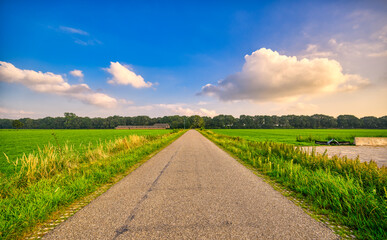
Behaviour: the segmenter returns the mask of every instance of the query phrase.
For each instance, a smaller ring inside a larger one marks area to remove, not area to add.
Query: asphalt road
[[[328,228],[316,221],[258,177],[196,131],[190,130],[181,137],[111,188],[45,236],[44,239],[200,239],[337,239],[338,237]]]

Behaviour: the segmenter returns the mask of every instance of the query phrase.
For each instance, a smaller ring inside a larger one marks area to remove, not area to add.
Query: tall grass
[[[338,223],[349,227],[354,230],[356,237],[363,239],[387,239],[387,189],[387,167],[378,168],[375,162],[361,163],[358,158],[354,160],[336,157],[330,158],[326,155],[314,153],[310,154],[293,145],[271,142],[254,142],[237,137],[233,137],[217,134],[211,131],[201,131],[202,134],[240,159],[294,192],[309,202],[316,211],[327,215]]]
[[[30,154],[25,154],[14,162],[14,173],[9,177],[0,179],[0,239],[7,239],[19,238],[38,223],[46,220],[51,213],[94,191],[100,186],[108,182],[116,175],[124,173],[129,168],[143,159],[150,154],[174,140],[183,134],[183,131],[177,131],[157,136],[142,136],[132,135],[122,138],[100,142],[97,146],[87,145],[81,151],[67,144],[61,147],[49,144]]]

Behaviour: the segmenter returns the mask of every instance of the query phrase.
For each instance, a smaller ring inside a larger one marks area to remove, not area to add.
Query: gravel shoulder
[[[329,228],[313,219],[302,210],[226,153],[196,131],[191,130],[160,152],[140,167],[45,236],[43,239],[339,239]]]

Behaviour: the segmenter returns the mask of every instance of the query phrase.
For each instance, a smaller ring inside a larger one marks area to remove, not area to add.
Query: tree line
[[[126,117],[120,116],[111,116],[106,118],[96,117],[98,118],[80,117],[73,113],[65,113],[63,117],[47,117],[39,119],[23,118],[17,120],[5,119],[0,119],[0,129],[22,128],[25,129],[112,129],[120,125],[152,125],[156,123],[168,123],[173,129],[178,128],[203,128],[214,129],[221,128],[244,129],[265,129],[282,128],[289,129],[293,128],[298,129],[340,128],[345,129],[363,128],[368,129],[387,129],[387,115],[379,118],[370,116],[361,118],[351,115],[340,115],[336,118],[331,116],[316,114],[311,116],[299,115],[270,116],[264,115],[258,115],[254,116],[242,115],[237,119],[231,115],[220,115],[213,117],[203,117],[196,115],[188,117],[184,116],[168,116],[151,118],[147,116]]]

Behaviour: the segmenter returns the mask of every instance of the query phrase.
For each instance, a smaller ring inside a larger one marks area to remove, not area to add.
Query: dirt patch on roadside
[[[377,163],[379,167],[383,166],[387,166],[387,146],[317,146],[313,147],[301,147],[307,151],[311,151],[314,147],[317,152],[322,154],[327,150],[328,157],[331,157],[335,155],[340,156],[346,156],[349,158],[354,159],[359,156],[360,162],[367,162],[373,160]]]

